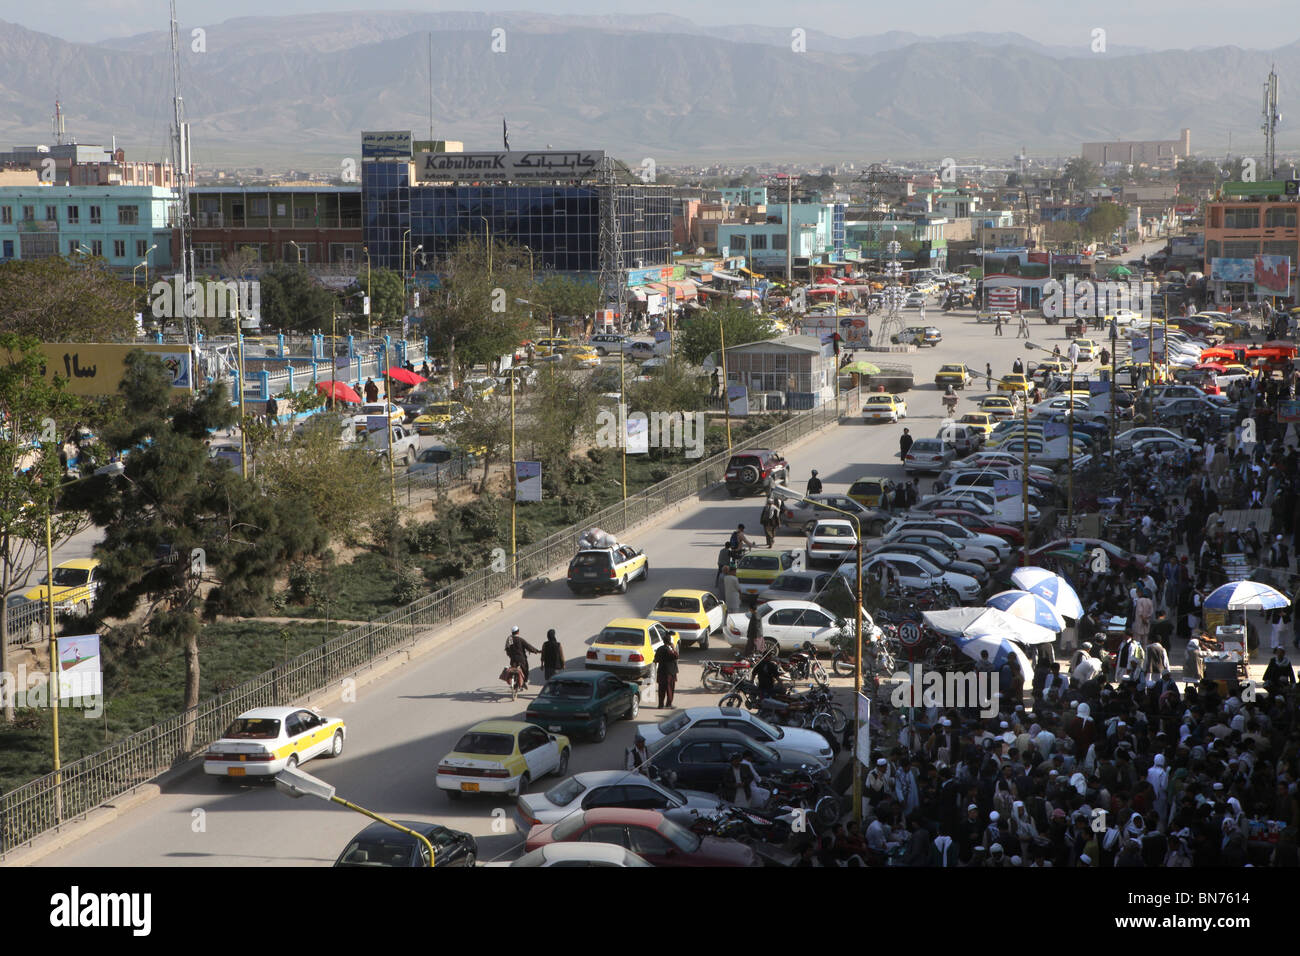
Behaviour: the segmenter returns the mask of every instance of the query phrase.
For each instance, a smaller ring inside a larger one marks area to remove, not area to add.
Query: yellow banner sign
[[[51,343],[40,346],[45,358],[44,370],[47,379],[52,381],[57,377],[66,380],[68,393],[84,396],[99,396],[115,394],[123,378],[127,354],[137,350],[158,356],[171,373],[173,389],[190,390],[194,387],[193,364],[190,348],[184,345],[160,344],[107,344]]]

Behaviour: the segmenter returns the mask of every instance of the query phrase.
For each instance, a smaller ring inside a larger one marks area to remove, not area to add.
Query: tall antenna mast
[[[177,213],[176,219],[180,238],[179,259],[182,290],[188,291],[193,280],[193,266],[189,203],[190,157],[189,123],[183,120],[183,102],[179,89],[180,57],[179,35],[175,0],[170,0],[171,66],[172,71],[174,122],[172,133],[173,159],[176,179]],[[190,344],[195,341],[188,307],[183,309],[183,327],[186,343]],[[191,297],[183,292],[187,305]]]
[[[432,31],[428,32],[428,79],[429,85],[428,89],[429,99],[429,140],[433,141],[433,54]]]
[[[63,145],[66,133],[65,122],[61,109],[61,102],[56,97],[55,110],[53,118],[53,137],[56,145]]]
[[[1265,133],[1265,166],[1268,171],[1268,178],[1273,179],[1276,173],[1275,152],[1276,131],[1280,115],[1277,110],[1277,75],[1274,68],[1271,68],[1264,90],[1263,117],[1263,129]]]

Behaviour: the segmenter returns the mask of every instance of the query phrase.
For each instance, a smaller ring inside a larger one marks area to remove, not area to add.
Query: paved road
[[[436,820],[478,835],[483,857],[510,856],[517,847],[509,801],[487,798],[450,803],[433,785],[432,768],[470,723],[494,717],[522,716],[523,704],[502,697],[496,676],[502,665],[502,644],[511,624],[519,624],[529,640],[539,645],[548,627],[555,627],[571,662],[585,655],[584,640],[617,615],[645,613],[665,588],[711,586],[717,550],[739,520],[757,525],[759,499],[730,500],[724,494],[689,506],[667,520],[628,539],[647,551],[653,567],[650,582],[633,584],[628,594],[575,599],[561,582],[546,587],[457,637],[426,658],[360,690],[356,703],[324,705],[324,711],[346,719],[350,737],[341,759],[313,761],[304,768],[335,785],[340,795],[393,817]],[[74,866],[203,865],[329,865],[354,833],[368,821],[315,799],[293,801],[265,785],[237,785],[196,773],[171,786],[164,794],[42,861],[46,865]],[[981,368],[989,360],[997,372],[1006,372],[1024,345],[1011,336],[993,338],[991,326],[977,326],[970,313],[935,314],[931,320],[946,336],[940,347],[897,357],[913,364],[918,387],[907,396],[911,416],[901,425],[865,425],[859,420],[846,421],[789,452],[794,486],[802,488],[810,468],[817,467],[829,491],[843,491],[860,474],[902,475],[896,454],[903,426],[917,436],[936,435],[943,411],[932,376],[942,362],[960,360]],[[603,744],[577,742],[570,772],[619,767],[634,730],[620,721]],[[694,648],[684,652],[678,705],[716,703],[718,697],[699,688],[698,660],[727,655],[715,645],[707,654]],[[964,392],[963,409],[983,395],[982,387]],[[1036,339],[1062,339],[1058,328],[1037,330]],[[661,713],[647,706],[638,721],[657,721]],[[505,812],[494,833],[493,811]],[[792,536],[778,540],[793,547],[799,539]]]

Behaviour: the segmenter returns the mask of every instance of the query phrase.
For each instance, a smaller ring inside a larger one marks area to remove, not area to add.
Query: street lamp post
[[[302,251],[300,245],[294,241],[289,240],[289,245],[294,246],[297,257],[297,264],[302,265]]]
[[[429,867],[435,867],[435,850],[430,841],[423,835],[376,813],[337,796],[335,788],[321,780],[294,767],[283,770],[274,778],[277,789],[291,797],[296,798],[311,796],[331,802],[363,815],[394,829],[412,836],[422,844],[428,853]]]
[[[729,392],[728,385],[726,358],[725,333],[721,315],[719,315],[720,353],[722,376],[721,388],[727,439],[727,446],[729,453],[732,448],[732,438],[731,433]]]
[[[368,338],[372,334],[371,317],[373,313],[373,303],[371,279],[371,263],[369,251],[367,246],[363,246],[363,253],[366,259],[367,275],[366,295],[368,304],[366,309],[367,327],[367,334]]]
[[[484,216],[481,215],[477,217],[485,223],[485,239],[487,255],[488,271],[490,276],[492,273],[492,240],[490,226],[490,221]]]
[[[862,537],[859,517],[818,500],[815,506],[841,514],[854,525],[856,540],[856,589],[855,594],[856,616],[855,638],[854,697],[855,731],[853,761],[853,808],[854,820],[860,823],[862,816],[861,806],[862,800],[862,755],[857,752],[861,721],[858,708],[858,700],[862,686],[862,647],[864,614],[862,599],[863,595],[862,580],[863,552]],[[783,486],[774,486],[773,492],[780,496],[812,503],[811,499]]]

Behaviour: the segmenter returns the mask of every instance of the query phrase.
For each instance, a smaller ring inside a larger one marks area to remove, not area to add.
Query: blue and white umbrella
[[[958,607],[949,609],[923,612],[923,618],[932,629],[943,635],[957,639],[988,637],[995,639],[1007,638],[1021,645],[1030,645],[1055,642],[1058,632],[991,607]],[[978,659],[978,649],[972,656]]]
[[[978,661],[981,656],[981,651],[987,650],[993,666],[1000,669],[1008,657],[1014,656],[1019,661],[1022,674],[1027,676],[1033,674],[1033,665],[1020,646],[1009,638],[989,635],[964,638],[960,637],[954,639],[960,649],[968,656]]]
[[[987,600],[986,605],[1059,633],[1067,626],[1062,616],[1048,600],[1037,594],[1024,590],[1007,590],[994,595]]]
[[[1041,567],[1034,566],[1016,567],[1011,576],[1012,582],[1020,588],[1045,599],[1062,618],[1080,619],[1083,615],[1084,609],[1077,593],[1068,581],[1058,574]]]
[[[1292,603],[1286,596],[1270,586],[1258,582],[1248,581],[1232,582],[1218,587],[1204,599],[1204,608],[1214,610],[1270,610],[1288,607]]]

